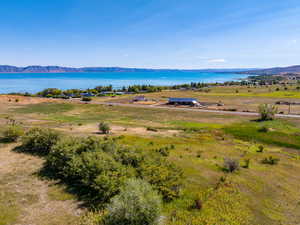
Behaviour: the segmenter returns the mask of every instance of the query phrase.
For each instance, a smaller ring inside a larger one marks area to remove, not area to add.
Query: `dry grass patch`
[[[10,225],[16,223],[19,225],[26,225],[30,224],[35,225],[55,225],[59,224],[63,225],[67,224],[71,224],[75,221],[81,213],[82,210],[78,208],[78,203],[73,200],[68,200],[52,199],[48,194],[55,192],[56,197],[66,195],[63,190],[58,189],[54,191],[55,187],[51,187],[51,182],[41,180],[35,175],[43,165],[43,160],[33,156],[25,154],[13,152],[11,149],[15,147],[15,145],[7,145],[0,147],[0,156],[1,160],[0,167],[0,204],[1,216],[0,225]]]

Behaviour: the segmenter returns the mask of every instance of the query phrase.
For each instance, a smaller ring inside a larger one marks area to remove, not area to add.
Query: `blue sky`
[[[300,64],[300,0],[141,0],[9,0],[0,2],[0,64],[5,64],[21,66],[34,65],[89,66],[109,66],[163,68],[234,68],[283,66]]]

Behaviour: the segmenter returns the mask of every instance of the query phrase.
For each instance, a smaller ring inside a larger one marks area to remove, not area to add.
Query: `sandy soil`
[[[112,125],[111,128],[111,134],[114,135],[123,135],[127,134],[138,135],[142,135],[147,136],[156,135],[171,136],[180,132],[179,130],[166,130],[150,131],[143,127],[126,127],[114,125]],[[96,124],[87,124],[87,125],[63,127],[57,128],[57,130],[66,131],[72,133],[94,135],[102,135],[98,130],[98,124],[94,123]]]
[[[18,96],[12,95],[0,95],[0,104],[10,104],[19,105],[36,104],[46,102],[60,102],[64,100],[56,99],[52,99],[33,97]]]

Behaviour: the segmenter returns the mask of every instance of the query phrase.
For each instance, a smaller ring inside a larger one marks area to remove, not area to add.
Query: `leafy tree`
[[[104,220],[106,225],[158,225],[159,219],[161,212],[161,199],[157,192],[153,190],[150,184],[142,180],[131,179],[127,181],[125,186],[121,189],[120,194],[114,197],[110,203],[107,208],[108,214]]]
[[[278,112],[278,108],[274,105],[267,104],[263,104],[259,106],[260,119],[263,121],[272,120],[275,118],[275,114]]]
[[[54,88],[49,88],[45,89],[42,91],[36,94],[39,96],[44,97],[48,97],[57,96],[62,94],[62,91],[60,89]]]

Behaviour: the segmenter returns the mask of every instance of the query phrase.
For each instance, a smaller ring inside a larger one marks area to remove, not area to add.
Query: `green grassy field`
[[[168,159],[183,169],[184,173],[184,185],[180,198],[168,203],[164,203],[163,215],[165,224],[170,225],[190,224],[195,225],[209,224],[228,225],[271,225],[295,225],[300,219],[299,182],[298,175],[300,171],[300,122],[295,119],[284,120],[280,119],[264,122],[257,122],[255,117],[243,117],[227,115],[220,115],[205,113],[172,111],[168,109],[149,109],[83,104],[42,103],[11,108],[5,112],[27,127],[34,126],[40,126],[56,128],[71,134],[76,131],[76,135],[97,135],[91,126],[96,126],[101,121],[109,122],[111,126],[120,126],[125,129],[120,133],[114,130],[112,135],[121,137],[117,140],[120,144],[147,151],[172,146]],[[8,201],[17,206],[6,209],[4,225],[12,224],[12,221],[18,221],[23,210],[17,203],[15,196],[16,191],[12,187],[9,199],[0,200],[0,209],[4,209]],[[61,202],[74,201],[74,196],[70,195],[62,186],[50,186],[48,192],[49,201]],[[231,158],[239,161],[241,169],[233,173],[224,172],[223,164],[225,158]],[[281,161],[275,165],[262,164],[262,160],[271,156]],[[131,132],[130,128],[147,128],[148,126],[154,128],[158,131]],[[202,210],[193,208],[196,199],[202,200]],[[158,96],[166,93],[155,93],[150,96]],[[7,192],[1,191],[2,183],[0,189],[2,196]],[[244,168],[249,160],[249,168]],[[68,220],[59,224],[68,224]],[[166,132],[170,130],[177,132],[171,133]],[[74,217],[69,217],[71,222]],[[263,146],[263,152],[259,149]]]

